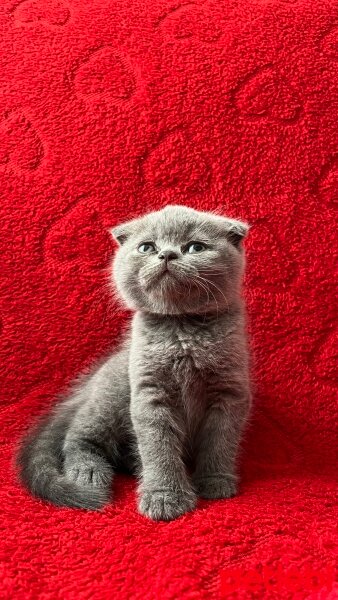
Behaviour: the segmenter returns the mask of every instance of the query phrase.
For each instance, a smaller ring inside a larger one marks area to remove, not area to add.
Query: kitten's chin
[[[140,305],[139,310],[144,310],[151,313],[161,315],[196,315],[219,314],[226,311],[228,306],[223,306],[221,302],[216,302],[210,301],[210,297],[203,299],[200,294],[185,289],[178,293],[177,288],[166,289],[163,293],[166,286],[162,286],[162,294],[159,289],[146,295],[145,302],[142,307]]]
[[[172,294],[175,290],[179,294],[184,281],[179,271],[168,265],[163,265],[162,267],[154,269],[151,273],[147,272],[145,274],[139,273],[139,282],[142,289],[145,293],[158,293],[164,295],[167,293]]]
[[[203,315],[219,315],[228,311],[230,306],[219,303],[215,304],[207,301],[201,303],[199,298],[194,300],[187,295],[178,297],[169,298],[168,295],[164,297],[159,294],[143,294],[135,298],[124,298],[126,307],[134,312],[141,312],[164,316]]]
[[[209,289],[204,286],[194,284],[194,279],[188,279],[185,274],[180,273],[173,269],[160,268],[151,273],[139,274],[136,282],[132,285],[120,287],[121,296],[129,310],[138,311],[161,315],[195,315],[220,314],[227,311],[229,307],[228,300],[223,293],[218,295],[217,290]]]

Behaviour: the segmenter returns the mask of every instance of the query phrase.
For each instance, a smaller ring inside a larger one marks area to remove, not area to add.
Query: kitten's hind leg
[[[113,469],[104,450],[94,440],[86,439],[83,437],[71,437],[67,436],[64,447],[64,460],[63,467],[64,473],[69,480],[83,487],[95,487],[104,490],[110,491],[111,484],[113,476]]]
[[[89,396],[76,413],[67,431],[63,446],[63,472],[67,479],[82,488],[96,489],[102,493],[102,504],[107,502],[111,494],[111,485],[113,477],[114,469],[118,461],[119,449],[119,438],[121,434],[121,412],[120,407],[116,405],[115,390],[110,390],[110,398],[105,397],[103,390],[93,388],[91,395],[89,389],[83,390]]]
[[[99,444],[93,423],[91,423],[91,431],[86,431],[82,424],[81,432],[77,427],[78,423],[75,421],[68,431],[65,440],[63,450],[63,473],[67,481],[75,485],[81,494],[83,505],[89,508],[98,508],[103,506],[109,502],[111,495],[111,491],[113,476],[113,467],[108,458],[108,455],[104,447]],[[95,497],[95,501],[93,506],[91,499],[94,492]]]
[[[107,363],[82,390],[85,399],[74,416],[68,428],[63,445],[63,473],[68,480],[75,483],[80,489],[97,490],[102,497],[102,505],[109,501],[111,493],[111,485],[114,472],[119,460],[119,450],[121,446],[121,441],[130,427],[128,427],[129,409],[129,391],[128,381],[123,378],[117,383]]]

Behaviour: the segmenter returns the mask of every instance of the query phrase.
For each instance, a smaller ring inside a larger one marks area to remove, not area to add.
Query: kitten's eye
[[[203,252],[206,248],[206,245],[201,242],[191,242],[186,248],[186,252],[190,253],[191,254],[199,253]]]
[[[139,245],[138,250],[139,253],[144,254],[149,254],[153,252],[155,252],[155,247],[153,243],[149,242],[145,243],[143,243]]]

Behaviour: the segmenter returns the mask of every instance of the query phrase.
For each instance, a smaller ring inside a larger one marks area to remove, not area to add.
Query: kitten
[[[204,498],[228,498],[236,494],[237,484],[236,460],[240,439],[250,408],[250,390],[241,285],[245,259],[242,242],[249,228],[242,222],[180,206],[168,206],[163,209],[114,228],[112,234],[120,245],[113,263],[113,276],[118,294],[134,314],[130,331],[121,348],[88,377],[81,380],[69,395],[23,444],[18,461],[22,480],[34,494],[60,505],[96,510],[109,501],[113,473],[120,469],[140,474],[139,511],[154,520],[171,520],[194,508],[197,496]]]

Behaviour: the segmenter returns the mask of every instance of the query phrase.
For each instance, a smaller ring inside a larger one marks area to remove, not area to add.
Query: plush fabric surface
[[[0,343],[1,397],[1,598],[68,600],[215,598],[335,598],[331,569],[337,549],[334,529],[336,437],[336,327],[334,304],[335,207],[338,199],[338,152],[337,147],[338,13],[336,0],[217,0],[183,2],[172,0],[7,0],[1,3],[0,135],[1,213]],[[245,290],[248,306],[255,387],[255,410],[242,450],[243,479],[239,496],[228,501],[200,502],[196,511],[172,523],[153,523],[136,513],[136,481],[119,476],[112,503],[100,514],[56,508],[29,496],[16,480],[11,458],[18,440],[37,415],[47,410],[76,374],[114,347],[128,318],[109,299],[106,270],[114,248],[107,227],[168,203],[185,203],[200,209],[217,209],[231,216],[247,219],[253,226],[246,245],[248,258]]]

